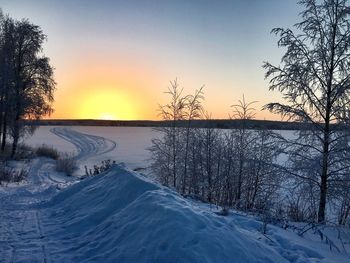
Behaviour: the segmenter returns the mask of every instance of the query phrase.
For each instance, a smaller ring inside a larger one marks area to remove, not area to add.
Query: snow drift
[[[287,261],[269,246],[251,237],[249,232],[227,223],[225,218],[199,208],[172,191],[156,184],[138,175],[116,166],[105,174],[86,179],[80,183],[74,185],[56,195],[52,200],[45,204],[46,209],[42,210],[42,221],[44,229],[44,236],[50,236],[47,245],[50,252],[52,261],[57,262],[223,262],[283,262]]]

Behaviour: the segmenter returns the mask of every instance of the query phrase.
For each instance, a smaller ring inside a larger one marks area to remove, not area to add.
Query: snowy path
[[[47,177],[47,171],[53,168],[54,163],[50,160],[41,158],[31,162],[28,180],[27,184],[21,186],[5,188],[0,192],[0,262],[50,262],[50,258],[47,252],[45,239],[41,222],[40,210],[38,205],[47,200],[56,192],[56,188],[57,182]],[[61,175],[56,175],[57,179]],[[70,181],[67,178],[66,182]]]
[[[78,153],[75,157],[77,160],[82,161],[94,156],[99,155],[105,154],[112,151],[116,148],[116,143],[113,141],[99,136],[82,133],[68,128],[54,128],[50,130],[50,131],[58,136],[63,139],[73,144],[78,149]]]
[[[55,164],[53,160],[44,158],[34,159],[31,163],[26,184],[19,186],[0,188],[0,262],[8,263],[21,262],[52,262],[50,254],[46,246],[50,242],[50,238],[45,236],[45,227],[42,223],[42,210],[39,205],[51,198],[57,192],[57,188],[61,188],[71,183],[74,179],[55,172],[54,169]],[[78,149],[78,154],[74,157],[80,162],[94,156],[107,153],[115,149],[116,143],[102,137],[82,133],[66,128],[53,128],[51,132],[73,144]]]

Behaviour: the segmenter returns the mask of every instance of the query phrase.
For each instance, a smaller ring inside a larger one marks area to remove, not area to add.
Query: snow
[[[85,174],[84,166],[86,165],[90,168],[104,160],[110,159],[122,163],[131,170],[143,168],[147,168],[149,164],[150,154],[147,148],[151,147],[151,142],[153,138],[158,138],[162,135],[157,131],[150,127],[107,127],[85,126],[40,126],[32,137],[26,138],[23,142],[28,145],[34,147],[41,146],[43,143],[47,145],[55,148],[61,152],[76,153],[79,151],[74,145],[65,139],[54,134],[51,130],[60,129],[66,129],[78,132],[82,135],[85,134],[97,136],[116,143],[116,147],[109,151],[102,153],[102,148],[99,154],[92,155],[80,162],[80,168],[76,173],[81,175]],[[276,132],[288,138],[296,138],[296,131],[276,130]],[[286,156],[280,156],[278,162],[282,163],[286,160]]]
[[[240,229],[232,224],[227,224],[225,219],[210,212],[202,210],[170,190],[162,187],[122,168],[115,166],[111,171],[104,175],[94,177],[73,186],[57,195],[47,204],[48,208],[44,215],[43,224],[49,224],[53,227],[45,234],[55,238],[50,243],[49,249],[52,256],[59,262],[88,262],[92,261],[103,262],[230,262],[234,259],[238,262],[256,262],[256,258],[263,262],[273,259],[274,263],[286,261],[268,246],[241,233]],[[60,245],[64,239],[64,246]]]
[[[175,192],[119,165],[115,165],[106,173],[92,177],[88,177],[80,181],[54,171],[54,160],[39,158],[31,161],[28,179],[26,183],[9,187],[0,187],[0,262],[209,262],[350,262],[350,255],[343,250],[350,251],[350,229],[342,229],[343,247],[337,237],[337,230],[331,227],[321,230],[329,237],[328,244],[320,239],[318,233],[309,230],[302,237],[292,228],[284,229],[278,226],[268,225],[266,235],[261,233],[262,222],[255,217],[233,211],[226,217],[217,215],[215,207],[184,198]],[[62,146],[67,139],[76,146],[77,162],[82,163],[98,159],[97,155],[110,155],[124,144],[127,151],[127,142],[121,142],[114,136],[103,137],[98,129],[93,135],[82,129],[69,129],[61,127],[53,131],[58,137],[49,142]],[[329,250],[329,239],[342,251]],[[125,129],[124,134],[118,136],[132,139],[131,132]],[[138,147],[136,143],[131,149]],[[107,128],[103,133],[109,133]]]
[[[60,138],[50,131],[50,130],[58,127],[54,126],[40,126],[35,132],[33,136],[27,137],[26,137],[20,142],[29,146],[34,147],[38,147],[44,144],[48,146],[51,146],[61,152],[74,152],[76,149],[73,144],[65,140]]]
[[[217,216],[209,206],[185,199],[170,189],[161,186],[140,175],[126,170],[119,166],[115,166],[105,174],[87,178],[59,192],[47,179],[43,183],[25,191],[23,187],[16,190],[12,189],[9,193],[0,195],[3,206],[0,251],[1,255],[7,255],[2,262],[209,262],[348,262],[349,256],[344,254],[330,251],[325,243],[315,240],[300,237],[295,232],[282,229],[276,226],[268,226],[268,232],[265,237],[260,231],[262,223],[253,217],[232,213],[227,217]],[[45,159],[35,161],[36,166],[44,165]]]
[[[109,143],[116,143],[115,148],[105,151],[101,148],[98,154],[92,154],[83,160],[80,160],[80,168],[76,174],[84,175],[85,173],[84,165],[90,168],[104,160],[111,159],[123,164],[130,169],[146,168],[148,165],[148,160],[150,156],[147,148],[151,146],[151,139],[159,136],[159,133],[152,128],[148,127],[104,127],[82,126],[77,126],[71,127],[67,126],[63,127],[53,126],[40,126],[32,137],[26,138],[23,142],[28,145],[34,147],[42,145],[44,143],[57,149],[61,152],[75,153],[79,152],[80,148],[77,148],[63,137],[60,137],[53,133],[52,130],[58,130],[62,132],[62,130],[74,131],[75,138],[84,137],[80,139],[80,145],[87,143],[91,144],[93,141],[85,137],[91,135],[101,137],[101,140],[109,141]]]

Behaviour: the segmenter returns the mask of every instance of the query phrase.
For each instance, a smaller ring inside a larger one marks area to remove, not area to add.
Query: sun
[[[127,95],[122,93],[116,89],[110,88],[101,89],[90,92],[86,92],[82,97],[78,107],[79,111],[79,119],[91,119],[114,120],[126,120],[135,118],[134,104],[132,99]]]
[[[115,120],[118,118],[114,115],[109,113],[103,112],[105,113],[101,113],[99,119],[104,120]]]

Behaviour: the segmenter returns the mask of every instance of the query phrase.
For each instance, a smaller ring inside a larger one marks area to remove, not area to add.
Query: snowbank
[[[285,262],[287,261],[268,245],[253,238],[250,233],[233,224],[228,224],[225,218],[199,208],[170,190],[155,184],[144,178],[115,166],[107,174],[89,178],[61,192],[45,205],[47,209],[43,209],[42,220],[44,231],[44,236],[51,236],[47,246],[53,262],[223,262]]]

